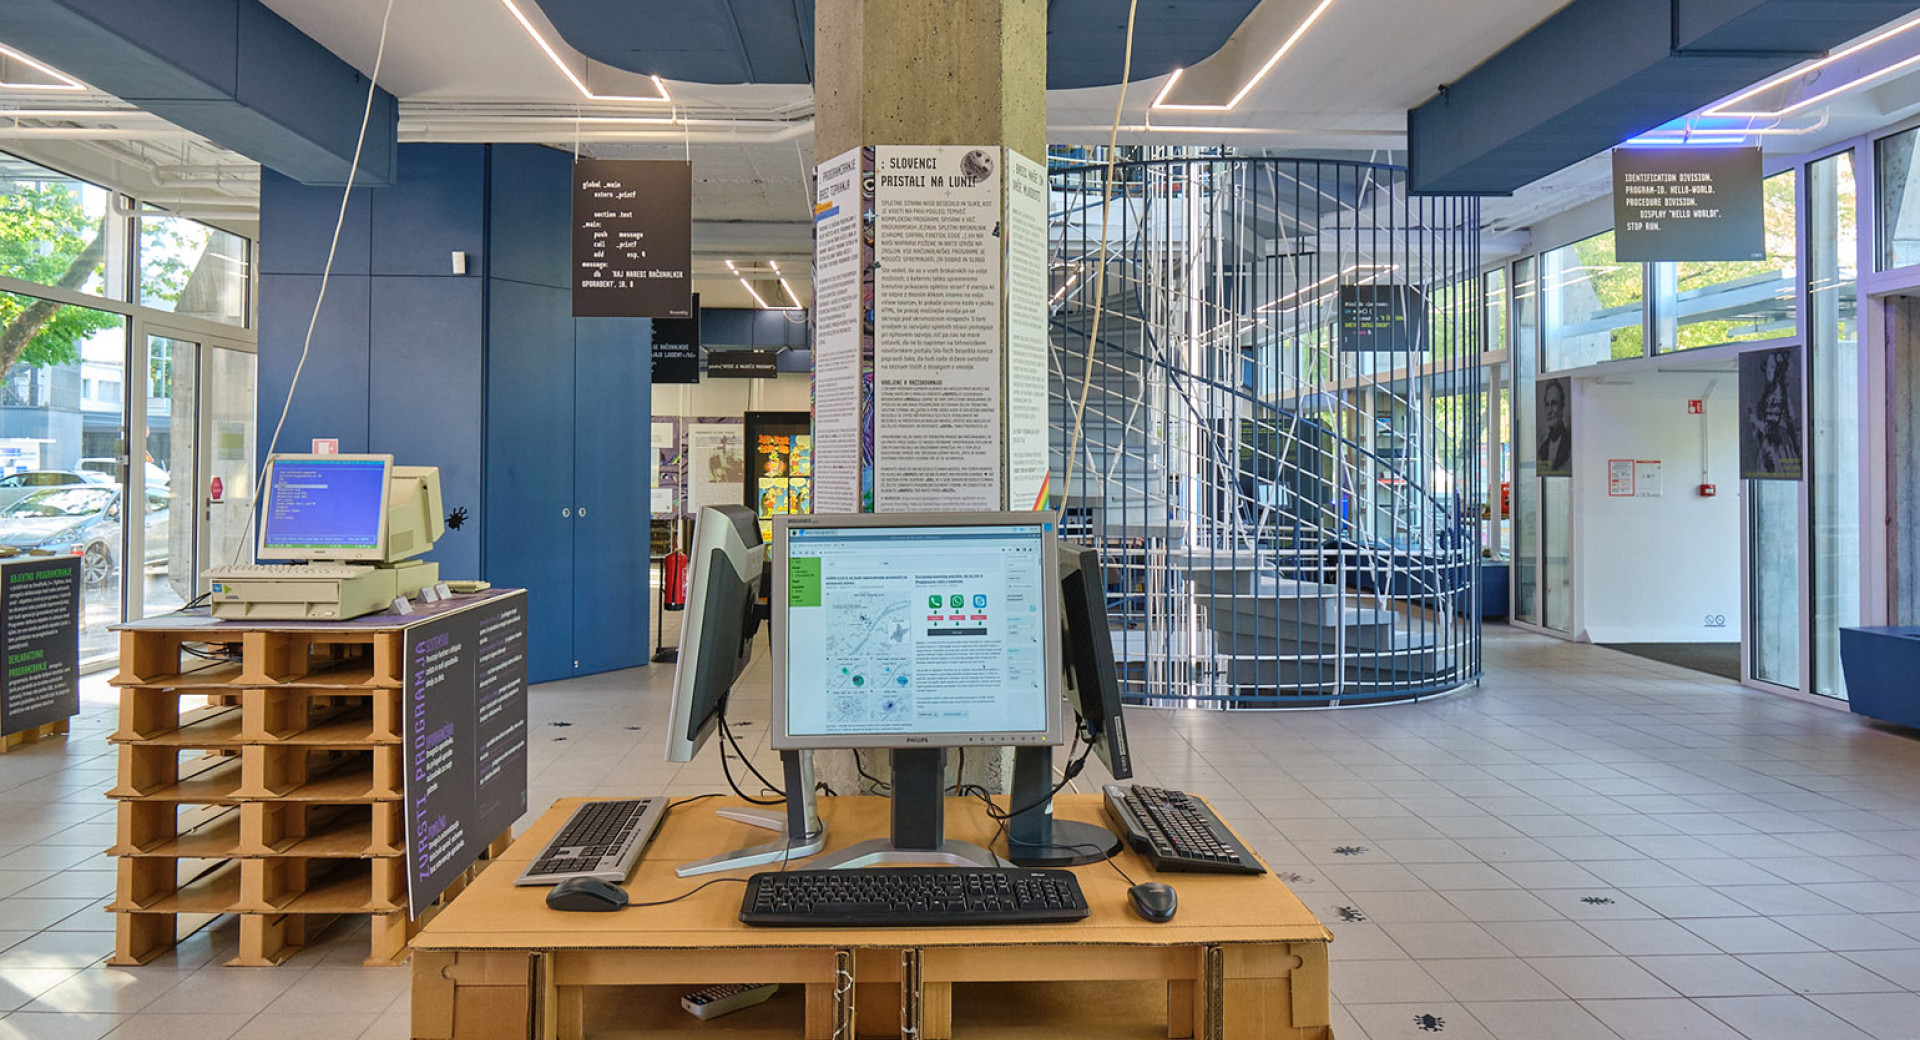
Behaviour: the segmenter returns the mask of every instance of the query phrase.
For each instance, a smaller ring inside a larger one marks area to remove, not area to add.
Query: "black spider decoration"
[[[1435,1032],[1444,1031],[1444,1020],[1438,1016],[1430,1014],[1419,1014],[1413,1016],[1416,1027],[1422,1031]]]
[[[1332,851],[1339,855],[1351,856],[1364,854],[1370,850],[1365,846],[1337,846]]]
[[[1610,897],[1600,896],[1590,896],[1586,897],[1582,897],[1581,901],[1586,904],[1598,906],[1603,905],[1613,905],[1616,901]]]
[[[445,525],[450,530],[457,530],[461,528],[469,517],[468,509],[463,506],[454,509],[445,519]]]
[[[1347,906],[1337,907],[1337,913],[1342,921],[1355,923],[1368,921],[1368,919],[1364,912],[1355,907]]]

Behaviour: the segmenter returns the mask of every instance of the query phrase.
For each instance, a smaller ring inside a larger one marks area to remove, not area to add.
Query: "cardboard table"
[[[1085,921],[1044,925],[825,929],[749,927],[737,920],[744,885],[722,881],[677,902],[607,913],[565,913],[544,906],[545,888],[515,888],[512,882],[581,800],[560,800],[413,939],[412,1035],[419,1040],[521,1037],[568,1038],[613,1032],[625,1036],[691,1028],[824,1040],[886,1035],[938,1040],[953,1036],[1145,1036],[1329,1040],[1328,933],[1274,875],[1157,874],[1129,850],[1115,861],[1137,881],[1162,880],[1178,889],[1179,912],[1168,924],[1145,923],[1128,907],[1127,882],[1106,862],[1074,868],[1092,912]],[[712,877],[678,878],[674,865],[764,839],[764,832],[718,818],[712,811],[738,801],[710,798],[672,808],[626,886],[635,904],[680,896]],[[678,1010],[678,997],[693,988],[731,982],[782,982],[784,991],[767,1005],[705,1024]],[[889,803],[883,797],[821,797],[829,851],[887,832]],[[987,845],[997,830],[975,799],[953,798],[946,808],[948,837]],[[1054,802],[1059,817],[1101,823],[1101,795],[1063,795]],[[621,1001],[620,1014],[593,1013],[585,991],[597,987],[652,987],[594,995]],[[719,877],[746,877],[763,868],[743,868]]]

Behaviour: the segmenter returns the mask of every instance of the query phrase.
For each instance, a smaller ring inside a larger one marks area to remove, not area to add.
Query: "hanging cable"
[[[396,0],[388,0],[382,20],[374,64],[369,76],[368,90],[362,118],[339,209],[300,356],[293,372],[279,418],[256,477],[242,531],[251,527],[264,486],[265,469],[274,454],[310,351],[329,281],[366,138],[388,36],[388,29]],[[248,543],[247,538],[236,539],[231,563],[238,565]]]

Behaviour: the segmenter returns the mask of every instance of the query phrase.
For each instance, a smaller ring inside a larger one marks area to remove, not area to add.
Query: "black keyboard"
[[[1135,850],[1143,855],[1156,871],[1262,874],[1266,870],[1240,843],[1207,806],[1184,792],[1136,784],[1129,787],[1105,785],[1106,808]]]
[[[841,926],[953,926],[1074,921],[1088,917],[1089,909],[1073,874],[1068,871],[947,867],[818,870],[757,873],[750,878],[739,918],[750,925],[834,927]]]

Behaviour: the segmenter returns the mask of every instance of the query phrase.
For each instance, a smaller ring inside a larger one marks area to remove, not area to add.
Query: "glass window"
[[[1920,149],[1920,128],[1878,140],[1875,147],[1878,216],[1876,232],[1876,251],[1878,267],[1883,270],[1920,263],[1920,178],[1915,169],[1916,149]]]
[[[1539,624],[1539,483],[1535,461],[1536,440],[1534,412],[1538,323],[1538,300],[1535,281],[1536,261],[1530,257],[1517,261],[1514,266],[1512,369],[1514,376],[1513,408],[1515,467],[1516,478],[1512,486],[1514,518],[1514,567],[1513,578],[1514,614],[1517,619]]]
[[[1614,259],[1614,234],[1610,231],[1543,254],[1543,297],[1546,323],[1542,359],[1543,372],[1580,367],[1611,359],[1639,357],[1644,353],[1642,264],[1621,263]]]
[[[1728,343],[1790,337],[1796,333],[1796,250],[1795,173],[1790,171],[1765,179],[1763,187],[1766,259],[1754,261],[1683,262],[1655,265],[1662,308],[1670,308],[1671,322],[1662,314],[1661,350],[1682,350]]]
[[[1842,153],[1809,166],[1809,318],[1808,325],[1811,470],[1812,692],[1838,697],[1846,696],[1839,659],[1838,628],[1860,624],[1860,577],[1858,321],[1856,199],[1851,153]]]
[[[243,237],[181,217],[148,214],[140,218],[140,257],[139,302],[149,307],[232,325],[246,325],[249,241]]]
[[[122,556],[119,511],[107,499],[118,499],[111,483],[87,483],[83,461],[113,457],[125,421],[119,397],[105,401],[83,397],[83,378],[122,387],[127,323],[118,315],[17,294],[0,293],[0,469],[0,473],[21,475],[19,486],[0,488],[0,545],[24,549],[40,548],[80,557],[83,581],[80,656],[83,669],[114,657],[118,643],[106,626],[120,621],[119,562]]]
[[[1795,482],[1779,480],[1748,480],[1750,509],[1749,520],[1750,651],[1749,670],[1753,678],[1797,689],[1799,685],[1800,604],[1799,587],[1799,485]]]
[[[0,274],[38,284],[99,295],[107,293],[106,271],[110,245],[109,196],[106,190],[9,155],[0,154]]]

